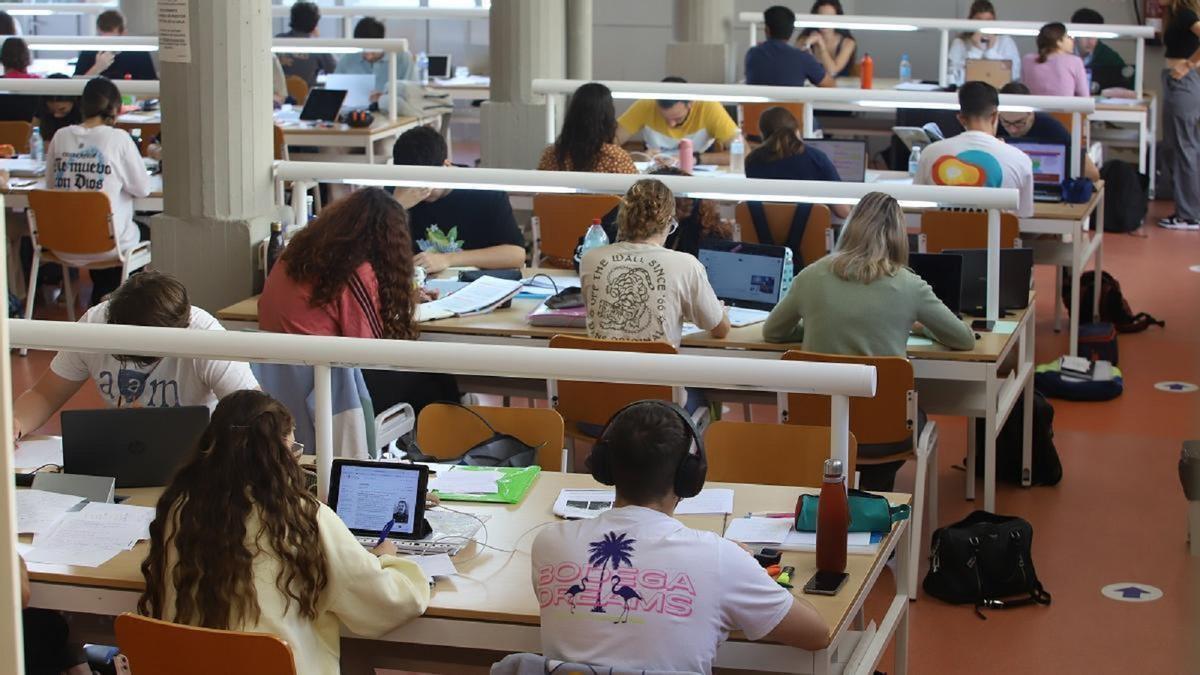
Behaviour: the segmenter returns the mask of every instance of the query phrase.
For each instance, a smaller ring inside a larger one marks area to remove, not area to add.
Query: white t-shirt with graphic
[[[594,519],[567,522],[546,528],[536,537],[531,551],[533,584],[540,606],[542,649],[546,657],[614,667],[709,673],[719,645],[734,630],[742,630],[750,640],[762,639],[782,621],[795,601],[791,593],[774,582],[747,551],[714,533],[690,529],[674,518],[646,507],[629,506],[609,511]]]
[[[922,151],[914,182],[918,185],[937,185],[1016,188],[1019,194],[1019,205],[1015,215],[1023,218],[1032,216],[1034,207],[1033,194],[1034,185],[1032,161],[1024,152],[985,132],[968,130],[950,138],[933,143]]]
[[[596,339],[667,342],[676,347],[680,346],[683,322],[690,322],[705,330],[715,328],[723,320],[724,310],[709,282],[704,266],[694,256],[653,244],[621,242],[612,245],[590,250],[582,257],[580,269],[581,283],[587,310],[587,327],[589,336]]]
[[[113,216],[113,226],[121,251],[127,250],[140,241],[139,231],[133,221],[133,200],[150,194],[151,184],[138,148],[127,132],[105,125],[88,128],[78,125],[72,125],[56,132],[46,152],[46,188],[53,189],[103,191],[110,200]],[[68,263],[83,264],[113,257],[115,250],[110,253],[98,255],[60,255]]]
[[[94,380],[103,399],[110,407],[172,407],[205,405],[212,409],[220,398],[239,390],[260,388],[247,363],[193,358],[164,358],[145,367],[119,361],[111,355],[62,351],[55,356],[50,367],[55,374],[70,381],[82,382],[90,377]],[[215,318],[202,309],[192,306],[189,330],[224,330]],[[89,310],[79,321],[83,323],[107,324],[108,302],[103,302]],[[130,352],[135,354],[137,349],[131,347]]]

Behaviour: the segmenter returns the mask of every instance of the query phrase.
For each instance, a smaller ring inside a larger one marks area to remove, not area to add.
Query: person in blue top
[[[388,65],[385,53],[380,51],[364,51],[342,55],[336,64],[336,74],[368,74],[374,75],[374,84],[370,99],[371,103],[381,103],[381,99],[388,91]],[[374,17],[365,17],[356,24],[353,33],[354,39],[381,39],[385,37],[385,25]],[[409,52],[397,53],[396,80],[408,80],[411,69],[411,61]]]
[[[746,157],[745,164],[746,178],[796,180],[837,181],[841,180],[836,168],[826,154],[817,148],[808,146],[802,140],[798,122],[793,114],[785,108],[776,106],[768,109],[760,116],[759,125],[765,141]],[[849,216],[850,208],[844,204],[832,204],[829,209],[840,218]]]
[[[997,137],[1006,142],[1017,141],[1057,144],[1071,148],[1071,135],[1067,127],[1052,115],[1044,112],[1031,112],[1007,111],[1000,113]],[[1093,181],[1100,180],[1099,170],[1085,150],[1081,150],[1083,154],[1082,171],[1083,176]],[[1030,91],[1027,86],[1019,82],[1010,82],[999,90],[999,94],[1030,95]]]
[[[794,46],[789,41],[794,31],[795,13],[785,6],[772,6],[763,13],[767,40],[749,49],[745,58],[745,71],[746,83],[752,85],[787,86],[802,86],[807,82],[824,87],[833,87],[837,83],[812,53]]]

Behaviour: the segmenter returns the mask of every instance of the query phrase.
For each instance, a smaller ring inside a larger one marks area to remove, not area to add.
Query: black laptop
[[[945,253],[909,253],[909,268],[929,284],[935,294],[955,315],[959,315],[961,306],[963,261],[962,256]]]
[[[208,424],[210,411],[206,406],[74,410],[62,411],[63,469],[64,473],[114,477],[118,488],[137,487],[153,487],[166,485],[185,457],[193,450]]]
[[[337,119],[344,100],[347,94],[347,90],[341,89],[312,88],[309,92],[299,118],[303,121],[314,121],[333,122]]]
[[[1000,249],[999,307],[1001,311],[1023,309],[1028,306],[1033,264],[1033,250],[1029,248]],[[962,311],[973,316],[984,316],[986,307],[987,249],[946,249],[944,253],[961,256],[963,261],[962,301],[961,306]]]

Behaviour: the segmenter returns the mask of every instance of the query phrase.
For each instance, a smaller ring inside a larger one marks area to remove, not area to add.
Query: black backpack
[[[804,266],[803,259],[801,255],[801,245],[811,213],[812,203],[797,203],[789,229],[786,242],[776,242],[770,230],[766,214],[762,202],[749,200],[746,204],[751,217],[754,228],[760,244],[773,245],[784,245],[791,249],[793,256],[793,273],[799,273]]]
[[[1094,294],[1095,270],[1084,272],[1081,276],[1079,319],[1081,324],[1100,322],[1112,323],[1119,333],[1134,333],[1144,331],[1151,325],[1165,327],[1165,321],[1159,320],[1146,312],[1133,313],[1128,302],[1123,295],[1119,282],[1107,271],[1102,272],[1099,304],[1100,314],[1098,318],[1093,315],[1091,299]],[[1065,306],[1070,307],[1071,279],[1069,274],[1064,274],[1062,297]]]
[[[1007,608],[1033,604],[1050,605],[1051,598],[1037,578],[1031,555],[1033,528],[1026,520],[1017,517],[998,515],[983,511],[975,511],[959,522],[937,529],[932,536],[929,571],[923,582],[925,593],[951,604],[973,604],[977,615],[984,620],[983,608]]]
[[[1103,165],[1100,174],[1105,183],[1104,210],[1105,220],[1103,229],[1107,232],[1127,233],[1135,231],[1141,227],[1148,209],[1148,177],[1138,172],[1134,165],[1120,160],[1110,160]]]
[[[453,405],[469,412],[483,424],[491,432],[491,436],[468,449],[461,455],[455,458],[437,458],[423,453],[414,440],[399,441],[398,445],[402,448],[407,461],[491,467],[527,467],[537,463],[537,452],[544,444],[537,446],[530,446],[515,436],[497,431],[482,415],[468,407],[454,402],[443,402],[447,405]]]
[[[1041,393],[1035,390],[1033,412],[1031,466],[1031,484],[1050,486],[1058,484],[1063,477],[1063,467],[1055,446],[1053,426],[1054,408]],[[1022,485],[1022,433],[1024,405],[1023,395],[1017,399],[1007,421],[1001,429],[996,441],[996,479],[1008,483]],[[976,475],[982,478],[984,471],[984,421],[980,418],[976,423]]]

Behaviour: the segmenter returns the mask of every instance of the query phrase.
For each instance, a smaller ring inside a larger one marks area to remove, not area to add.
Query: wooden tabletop
[[[1098,206],[1103,198],[1105,184],[1103,180],[1095,181],[1093,194],[1087,203],[1049,202],[1035,202],[1033,219],[1059,220],[1069,220],[1076,221],[1089,217]]]
[[[515,552],[509,553],[470,544],[454,558],[460,575],[437,581],[426,615],[435,617],[539,624],[539,606],[531,584],[529,550],[540,527],[559,520],[552,513],[553,503],[563,488],[596,489],[602,488],[588,475],[542,472],[520,505],[454,503],[453,508],[491,517],[477,536],[491,546]],[[30,574],[32,581],[138,591],[145,589],[140,567],[149,545],[143,541],[97,568],[88,568],[30,563]],[[836,596],[802,596],[814,605],[829,627],[831,639],[850,618],[850,610],[858,596],[871,591],[865,585],[873,570],[887,561],[878,555],[848,555],[849,580]],[[817,493],[810,488],[710,483],[707,487],[729,487],[735,490],[734,513],[792,511],[800,493]],[[784,563],[796,568],[797,590],[815,571],[815,554],[791,552],[784,554]],[[729,516],[684,516],[679,519],[695,529],[723,532]],[[124,503],[152,506],[161,489],[122,490],[131,497]],[[893,503],[909,503],[910,495],[888,494]],[[894,530],[878,550],[883,551],[897,534]],[[29,535],[22,535],[21,542],[30,543]]]
[[[386,114],[376,114],[372,124],[368,127],[355,128],[341,123],[334,123],[327,125],[314,126],[304,122],[283,122],[278,124],[287,136],[324,135],[335,133],[349,135],[370,135],[378,133],[385,133],[416,124],[419,120],[415,117],[405,116],[399,116],[394,120],[389,120]]]

